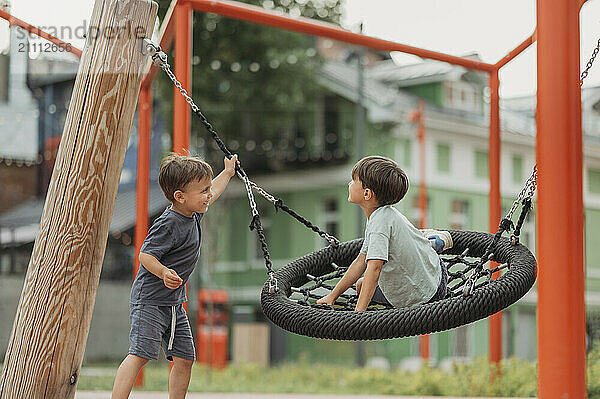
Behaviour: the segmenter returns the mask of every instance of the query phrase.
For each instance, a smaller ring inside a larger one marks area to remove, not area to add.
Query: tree
[[[315,103],[322,90],[317,83],[318,69],[322,62],[315,48],[315,39],[310,36],[204,13],[194,13],[192,62],[193,96],[204,114],[210,121],[231,150],[240,154],[240,158],[247,170],[262,171],[285,168],[285,154],[293,150],[293,143],[308,142],[314,130],[315,112]],[[245,2],[298,16],[300,15],[335,23],[339,22],[342,0],[267,0],[262,2],[253,0]],[[212,140],[197,119],[192,118],[192,144],[198,144],[196,151],[203,152],[212,163],[217,165],[223,154],[212,145]],[[170,120],[172,116],[171,83],[163,77],[157,87],[161,95],[157,96],[158,106]],[[169,0],[160,0],[162,16],[168,6]]]

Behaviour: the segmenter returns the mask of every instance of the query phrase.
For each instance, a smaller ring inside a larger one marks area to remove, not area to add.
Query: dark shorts
[[[182,304],[171,306],[163,306],[140,304],[131,304],[130,309],[130,348],[128,353],[148,359],[157,360],[161,346],[167,359],[172,361],[173,356],[189,360],[195,360],[194,342],[186,312]],[[173,334],[172,324],[175,326]]]
[[[441,276],[441,280],[437,290],[434,296],[426,303],[431,303],[445,298],[447,291],[448,275],[447,268],[440,257]],[[393,306],[387,299],[378,284],[371,300],[372,304],[373,303],[389,306]]]

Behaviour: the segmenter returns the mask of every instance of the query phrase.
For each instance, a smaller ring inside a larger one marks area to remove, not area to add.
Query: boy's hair
[[[400,201],[405,195],[409,187],[409,180],[405,173],[396,162],[388,158],[381,156],[368,156],[357,162],[352,169],[352,179],[358,178],[361,181],[363,188],[368,188],[372,190],[378,202],[381,206],[394,204]]]
[[[199,158],[187,155],[181,155],[172,153],[163,159],[160,167],[159,178],[159,184],[166,198],[171,202],[175,202],[174,195],[175,191],[179,190],[183,191],[186,185],[194,181],[200,181],[206,177],[212,179],[213,173],[211,166],[207,163]]]

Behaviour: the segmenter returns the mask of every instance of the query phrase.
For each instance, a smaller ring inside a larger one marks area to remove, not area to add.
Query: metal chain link
[[[532,173],[526,182],[524,186],[519,194],[517,198],[512,205],[508,213],[506,214],[505,219],[511,220],[514,213],[523,199],[532,198],[536,190],[537,184],[537,165],[534,165]]]
[[[581,72],[580,81],[580,86],[584,85],[583,84],[584,79],[588,76],[588,73],[596,57],[600,50],[600,40],[599,38],[596,46],[592,53],[592,55],[589,61],[587,62],[586,67],[582,73]]]

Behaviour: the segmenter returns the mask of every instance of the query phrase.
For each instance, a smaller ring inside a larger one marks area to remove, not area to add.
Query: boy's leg
[[[135,380],[140,370],[149,360],[135,355],[129,354],[123,361],[117,370],[112,393],[112,399],[127,399],[129,396],[133,387]]]
[[[160,351],[161,339],[163,332],[166,328],[165,317],[159,306],[135,304],[130,306],[130,322],[131,326],[129,339],[130,343],[129,353],[120,366],[116,375],[113,390],[112,399],[124,399],[128,398],[136,378],[141,368],[150,360],[157,360]]]
[[[450,232],[441,230],[423,229],[421,231],[424,236],[429,239],[433,248],[439,253],[443,252],[445,250],[452,248],[453,244],[452,238]]]
[[[169,378],[169,399],[185,399],[189,385],[193,363],[194,361],[173,356],[173,366]]]
[[[171,316],[175,322],[175,330],[169,328],[163,336],[162,344],[167,359],[174,362],[169,379],[169,398],[174,399],[185,398],[188,389],[191,373],[193,363],[195,359],[195,347],[187,314],[182,304],[170,307]]]
[[[387,305],[392,306],[384,295],[378,284],[377,286],[374,293],[370,303],[373,304]],[[363,279],[362,277],[357,280],[356,285],[356,290],[359,295],[362,287]]]

